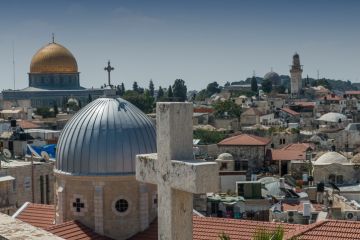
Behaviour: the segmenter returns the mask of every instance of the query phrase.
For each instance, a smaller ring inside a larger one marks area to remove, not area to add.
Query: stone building
[[[339,185],[347,184],[351,184],[358,183],[360,178],[359,172],[358,163],[354,163],[351,159],[337,152],[326,152],[313,162],[313,174],[315,182],[324,182],[325,184],[332,183]]]
[[[300,60],[298,52],[293,55],[293,63],[290,70],[291,80],[291,95],[294,97],[298,97],[301,93],[302,87],[303,89],[302,73],[303,71],[301,63],[300,65]]]
[[[130,103],[122,99],[99,98],[82,109],[68,122],[59,138],[56,161],[55,173],[56,179],[55,188],[56,200],[56,225],[71,220],[77,220],[98,233],[116,239],[126,239],[143,230],[156,217],[157,209],[157,195],[156,186],[138,182],[135,178],[135,158],[136,154],[156,152],[156,135],[154,126],[147,116]]]
[[[65,104],[70,97],[75,98],[84,105],[89,102],[89,97],[90,95],[92,100],[104,95],[104,89],[94,89],[96,88],[87,89],[80,86],[80,76],[76,59],[68,49],[61,45],[53,41],[43,47],[32,57],[28,79],[29,85],[27,88],[20,90],[6,90],[2,91],[0,99],[2,108],[19,107],[54,107],[54,105],[61,107]]]
[[[235,165],[235,170],[241,170],[249,172],[247,173],[257,172],[265,166],[265,158],[267,149],[269,149],[271,140],[270,139],[246,134],[243,134],[227,138],[218,143],[219,152],[224,153],[230,153],[234,157]]]
[[[30,202],[46,204],[54,204],[54,185],[53,162],[45,162],[33,161],[33,165],[29,158],[28,161],[12,160],[8,160],[7,162],[1,161],[0,178],[0,212],[11,214],[15,212],[17,208],[18,208],[26,202]]]

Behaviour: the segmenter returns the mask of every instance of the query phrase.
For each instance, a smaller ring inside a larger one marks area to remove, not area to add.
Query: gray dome
[[[156,152],[156,134],[155,127],[147,116],[132,104],[120,98],[116,99],[108,98],[99,98],[90,103],[73,116],[65,126],[59,138],[56,157],[56,170],[61,172],[68,173],[75,175],[126,175],[135,173],[135,158],[136,154],[152,153]]]
[[[265,73],[264,80],[270,80],[273,84],[274,85],[279,85],[281,84],[281,80],[279,75],[275,72],[271,71],[272,72],[268,72],[266,75]]]
[[[315,161],[314,165],[323,165],[338,164],[349,164],[350,162],[346,157],[341,154],[337,152],[327,152],[322,155]]]

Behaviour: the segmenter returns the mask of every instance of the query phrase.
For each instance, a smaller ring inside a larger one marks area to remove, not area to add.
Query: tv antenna
[[[12,43],[12,57],[13,73],[13,89],[15,92],[15,78],[16,80],[15,73],[15,63],[14,48],[14,40]]]

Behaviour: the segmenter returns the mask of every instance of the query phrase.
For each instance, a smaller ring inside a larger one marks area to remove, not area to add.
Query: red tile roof
[[[332,101],[338,101],[343,100],[343,98],[334,94],[329,94],[323,97],[322,98],[322,99]]]
[[[54,225],[55,221],[55,209],[54,205],[35,204],[31,203],[26,203],[24,204],[28,204],[16,217],[16,218],[33,226],[45,229],[49,227]]]
[[[203,217],[193,216],[193,240],[218,240],[220,234],[224,233],[228,235],[231,240],[246,240],[250,239],[254,236],[255,232],[263,229],[270,230],[275,230],[278,226],[282,226],[285,232],[293,231],[302,229],[305,226],[301,225],[290,224],[267,222],[255,221],[221,218],[217,218]],[[148,229],[143,232],[138,234],[128,240],[153,240],[157,239],[157,223],[151,225]]]
[[[212,108],[200,107],[202,108],[194,108],[193,111],[195,113],[213,113],[214,111],[214,109]]]
[[[298,237],[302,240],[321,240],[330,239],[345,240],[349,240],[360,239],[360,222],[356,221],[332,220],[327,220],[322,222],[321,222],[310,225],[302,229],[300,229],[292,233],[287,234],[288,240],[292,237]]]
[[[283,228],[286,235],[285,239],[290,239],[293,237],[298,237],[303,240],[317,240],[328,239],[347,240],[360,239],[360,222],[355,221],[329,220],[309,225],[290,224],[269,222],[252,221],[221,218],[213,218],[193,216],[193,240],[218,240],[221,233],[228,234],[232,240],[243,240],[251,239],[256,231],[263,229],[270,230],[275,230],[279,225]],[[34,204],[28,203],[16,218],[37,227],[44,228],[48,231],[62,238],[72,240],[88,239],[93,240],[109,240],[111,239],[97,234],[94,231],[77,221],[70,221],[58,225],[54,225],[54,216],[55,210],[53,205]],[[155,221],[148,229],[134,236],[129,240],[153,240],[157,239],[157,222]]]
[[[304,160],[306,159],[306,155],[303,151],[295,150],[274,149],[273,149],[271,149],[271,159],[274,161],[281,161],[300,160]]]
[[[218,145],[223,146],[240,146],[238,145],[247,146],[264,146],[270,143],[271,139],[261,137],[253,135],[245,134],[242,134],[228,138],[225,139],[218,143]]]
[[[348,95],[360,95],[360,91],[359,90],[355,90],[353,91],[345,91],[345,94]]]
[[[25,120],[21,120],[17,122],[19,126],[23,129],[34,129],[41,128],[41,126],[30,121]]]
[[[25,203],[19,214],[15,218],[20,220],[36,227],[44,229],[62,238],[69,240],[83,240],[87,239],[92,240],[110,240],[112,239],[100,235],[96,233],[91,229],[77,221],[69,221],[62,224],[55,225],[55,209],[54,205],[37,204],[29,203]]]
[[[306,160],[306,152],[310,147],[313,151],[314,147],[312,144],[304,143],[293,143],[295,144],[290,144],[280,149],[273,149],[271,150],[271,154],[272,160],[276,161],[281,160]]]
[[[54,234],[55,235],[67,240],[83,240],[87,239],[92,240],[110,240],[112,239],[98,234],[93,231],[93,230],[82,224],[78,221],[69,221],[62,224],[55,225],[46,229],[48,231]]]
[[[297,112],[292,110],[289,108],[282,108],[281,110],[291,115],[296,116],[300,115],[301,114]]]
[[[310,102],[298,101],[300,102],[296,102],[293,104],[299,106],[303,107],[314,108],[315,106],[315,102]]]
[[[284,147],[283,148],[283,149],[290,150],[294,150],[305,151],[309,149],[310,147],[313,151],[315,148],[313,144],[305,143],[292,143],[294,144],[290,144]]]

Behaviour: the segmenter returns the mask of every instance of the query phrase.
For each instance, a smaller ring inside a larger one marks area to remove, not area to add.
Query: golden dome
[[[30,68],[30,73],[74,73],[78,72],[78,69],[76,60],[70,51],[63,46],[59,44],[52,42],[38,50],[36,54],[32,57]]]

